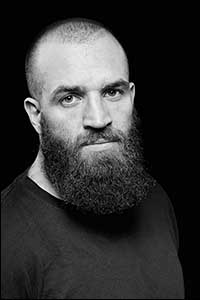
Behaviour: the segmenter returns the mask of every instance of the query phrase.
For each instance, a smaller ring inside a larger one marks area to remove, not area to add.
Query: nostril
[[[110,121],[99,122],[92,120],[94,121],[90,121],[84,122],[84,127],[85,129],[92,128],[98,131],[102,131],[105,128],[111,125],[112,123],[112,121],[108,120]]]

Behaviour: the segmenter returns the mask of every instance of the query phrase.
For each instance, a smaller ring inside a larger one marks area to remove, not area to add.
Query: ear
[[[132,82],[130,82],[130,86],[131,96],[131,100],[134,107],[135,92],[135,84]]]
[[[38,134],[42,133],[41,132],[40,120],[41,116],[41,110],[39,101],[36,100],[32,98],[26,98],[24,102],[24,106],[25,110],[27,113],[29,117],[30,121],[32,125],[35,129]]]

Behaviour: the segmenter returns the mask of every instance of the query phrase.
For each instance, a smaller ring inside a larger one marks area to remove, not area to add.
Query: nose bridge
[[[93,92],[88,93],[86,104],[84,110],[84,114],[83,121],[85,126],[95,127],[98,128],[107,126],[111,121],[111,116],[110,116],[108,108],[106,104],[103,100],[100,94],[96,91],[91,91]]]

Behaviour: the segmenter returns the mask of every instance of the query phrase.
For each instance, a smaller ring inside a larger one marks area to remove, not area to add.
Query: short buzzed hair
[[[36,62],[38,50],[41,44],[48,41],[53,39],[57,40],[62,43],[86,43],[94,41],[99,38],[104,36],[108,34],[114,38],[118,43],[122,47],[121,45],[115,37],[111,30],[106,27],[102,24],[96,21],[90,19],[80,18],[74,18],[58,21],[46,27],[37,35],[28,49],[25,61],[25,71],[28,89],[31,96],[38,100],[41,98],[43,89],[43,79],[39,71],[36,66]],[[125,55],[125,62],[127,65],[127,73],[128,71],[128,61],[127,57],[123,48],[122,48]]]

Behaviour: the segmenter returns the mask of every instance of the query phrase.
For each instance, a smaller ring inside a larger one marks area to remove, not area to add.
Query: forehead
[[[96,88],[104,82],[114,81],[122,78],[128,81],[128,70],[125,55],[120,45],[116,41],[111,38],[106,36],[107,37],[102,37],[95,41],[82,44],[77,44],[61,43],[57,41],[49,41],[40,46],[37,58],[37,65],[43,77],[46,91],[51,92],[60,84],[77,85],[85,86],[88,88]]]

